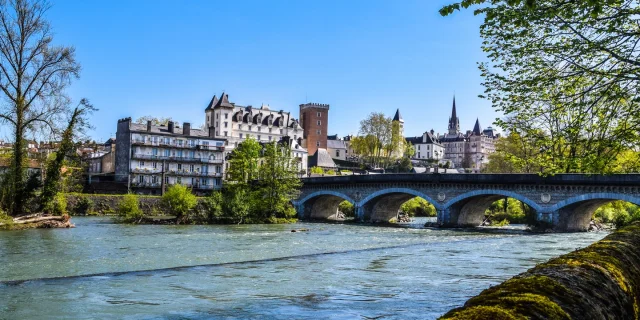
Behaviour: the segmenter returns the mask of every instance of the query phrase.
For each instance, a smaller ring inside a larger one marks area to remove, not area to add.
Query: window
[[[165,176],[165,183],[168,184],[169,182],[169,177],[167,176]]]
[[[294,140],[297,140],[297,135],[294,135]]]
[[[220,114],[216,113],[216,120],[219,119],[219,115]]]
[[[272,141],[272,136],[268,136],[268,141]]]
[[[228,119],[228,113],[225,113],[224,116],[225,119]]]
[[[243,134],[241,133],[239,133],[239,138],[242,139],[243,138]]]
[[[201,180],[201,184],[203,185],[207,185],[207,180],[209,179],[203,178]]]
[[[157,176],[152,176],[152,183],[155,184],[157,183]]]
[[[210,122],[210,116],[207,116],[207,122]]]
[[[251,129],[251,126],[248,126],[248,131],[251,131],[252,127]]]
[[[321,130],[317,130],[316,133],[318,135],[322,134],[321,133]]]
[[[143,183],[144,181],[144,177],[141,175],[140,174],[138,181],[139,179],[139,183]]]
[[[224,122],[224,127],[227,128],[228,127],[228,123],[226,122]]]
[[[209,141],[203,141],[202,143],[203,145],[208,147],[209,143]]]
[[[177,168],[178,170],[182,170],[182,164],[177,164]]]
[[[336,157],[340,157],[340,150],[336,150]]]
[[[261,135],[257,135],[257,140],[260,141],[261,139]]]
[[[152,165],[153,169],[157,169],[157,162],[153,162]]]
[[[194,166],[192,163],[189,167],[189,171],[192,172],[194,172]]]
[[[182,180],[181,177],[177,177],[176,180],[178,181],[175,181],[179,184],[182,184]]]
[[[140,161],[139,164],[140,167],[144,167],[145,163],[144,165],[144,161]]]
[[[317,112],[317,117],[321,117],[321,112]]]
[[[321,124],[321,120],[318,120],[317,123],[318,126],[322,125]]]
[[[272,128],[269,128],[268,131],[270,134],[272,132]]]
[[[420,145],[418,145],[418,150],[420,150]]]
[[[280,134],[283,134],[283,129],[280,129]]]
[[[420,156],[420,152],[418,152],[418,158],[422,157]]]
[[[228,132],[226,131],[224,131],[224,135],[225,137],[228,136]]]
[[[318,140],[316,143],[317,148],[318,147],[320,147],[320,143]]]

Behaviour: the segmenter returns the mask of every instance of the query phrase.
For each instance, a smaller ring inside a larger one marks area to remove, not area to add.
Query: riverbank
[[[440,319],[638,319],[640,315],[640,254],[640,223],[634,223],[615,232],[588,247],[559,257],[538,265],[532,269],[498,285],[485,290],[477,296],[470,299],[461,308],[453,309]]]

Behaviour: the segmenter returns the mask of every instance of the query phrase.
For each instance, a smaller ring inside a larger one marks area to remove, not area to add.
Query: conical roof
[[[206,111],[212,110],[218,102],[218,99],[216,95],[215,94],[205,110]]]
[[[479,136],[482,134],[482,130],[480,126],[478,118],[477,117],[473,130],[473,134]]]
[[[396,121],[403,122],[402,115],[401,117],[400,113],[398,108],[393,119],[393,121]]]
[[[229,95],[223,92],[220,99],[215,106],[216,107],[231,107],[232,109],[233,105],[229,102],[228,96]]]

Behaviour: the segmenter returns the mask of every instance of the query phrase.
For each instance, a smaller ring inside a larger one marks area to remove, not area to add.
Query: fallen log
[[[76,227],[70,221],[70,216],[66,215],[60,216],[44,216],[40,214],[25,216],[14,218],[9,222],[0,222],[0,228],[10,230],[18,230],[34,228],[71,228]]]

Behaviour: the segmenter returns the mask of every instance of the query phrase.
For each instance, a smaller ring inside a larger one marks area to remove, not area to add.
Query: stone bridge
[[[507,197],[514,198],[528,205],[535,213],[537,220],[551,223],[556,231],[585,231],[595,210],[602,205],[614,200],[621,200],[640,205],[640,174],[602,175],[566,174],[544,177],[533,174],[379,174],[304,178],[301,193],[293,202],[300,219],[326,219],[336,214],[340,202],[347,200],[355,206],[357,220],[365,222],[380,222],[387,221],[396,216],[401,204],[414,197],[420,197],[431,203],[437,210],[437,223],[444,227],[466,227],[481,225],[485,211],[494,201]]]

